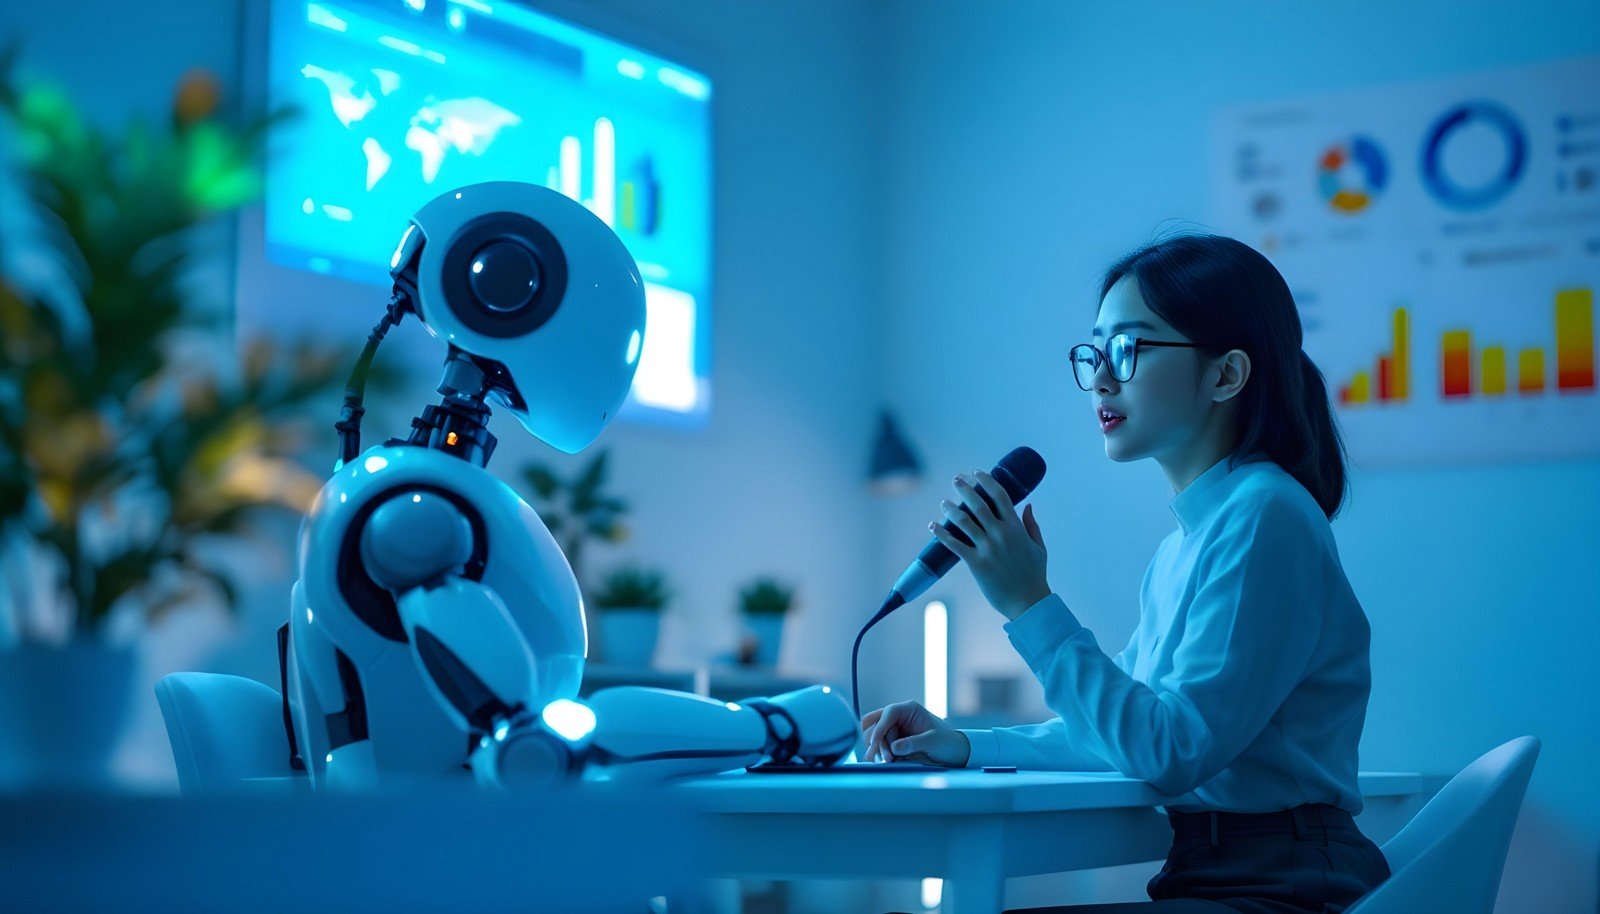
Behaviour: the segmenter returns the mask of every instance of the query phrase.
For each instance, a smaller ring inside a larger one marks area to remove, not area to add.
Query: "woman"
[[[1351,821],[1363,806],[1357,783],[1357,749],[1370,688],[1369,626],[1342,570],[1329,522],[1339,509],[1346,489],[1343,449],[1320,373],[1303,351],[1299,317],[1287,284],[1265,257],[1237,240],[1186,234],[1143,247],[1113,264],[1104,277],[1093,341],[1070,351],[1077,383],[1090,393],[1111,460],[1156,459],[1173,487],[1177,529],[1161,543],[1143,579],[1139,626],[1125,650],[1110,659],[1046,581],[1046,545],[1030,504],[1019,517],[1003,489],[982,471],[955,477],[956,502],[943,501],[943,514],[973,542],[970,546],[935,523],[933,533],[965,562],[1059,717],[1040,725],[959,731],[911,701],[891,705],[863,717],[868,759],[905,759],[955,767],[1000,764],[1068,770],[1117,770],[1177,799],[1166,805],[1175,840],[1165,864],[1146,886],[1151,902],[1035,909],[1036,913],[1339,912],[1390,875],[1382,853]]]

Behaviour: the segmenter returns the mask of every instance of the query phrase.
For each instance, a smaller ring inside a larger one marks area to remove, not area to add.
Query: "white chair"
[[[1453,914],[1491,914],[1494,908],[1510,840],[1540,746],[1538,738],[1523,735],[1484,754],[1451,779],[1404,828],[1381,848],[1394,875],[1346,910],[1346,914],[1421,914],[1425,912],[1449,912]]]
[[[154,687],[166,726],[183,794],[252,788],[251,779],[275,779],[261,782],[275,790],[288,789],[305,778],[293,778],[279,692],[255,680],[231,675],[183,671],[165,676]]]

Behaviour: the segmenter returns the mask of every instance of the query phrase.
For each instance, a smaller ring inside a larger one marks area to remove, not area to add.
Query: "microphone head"
[[[1030,447],[1022,446],[1012,450],[1001,459],[991,474],[1003,487],[1013,502],[1019,502],[1034,490],[1046,473],[1046,464],[1042,457]]]

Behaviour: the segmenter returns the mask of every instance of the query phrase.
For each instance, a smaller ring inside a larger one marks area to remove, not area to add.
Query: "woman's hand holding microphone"
[[[1052,592],[1046,580],[1047,555],[1040,529],[1028,504],[1020,517],[1004,488],[988,473],[976,471],[954,477],[960,504],[946,500],[940,503],[946,519],[972,541],[970,547],[938,523],[928,525],[936,537],[967,565],[985,598],[1008,620],[1013,620]],[[862,760],[904,760],[953,767],[964,767],[970,756],[970,745],[965,735],[914,701],[904,701],[867,713],[860,722],[867,741]]]
[[[960,504],[945,500],[940,503],[946,518],[974,544],[969,546],[937,522],[929,525],[936,538],[966,564],[987,601],[1010,621],[1052,592],[1046,579],[1047,551],[1030,503],[1020,517],[1004,488],[987,472],[956,475],[954,482]]]

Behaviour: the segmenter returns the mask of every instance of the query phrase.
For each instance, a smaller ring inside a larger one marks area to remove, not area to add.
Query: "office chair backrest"
[[[155,690],[167,729],[183,794],[244,788],[248,778],[269,777],[287,778],[291,774],[280,697],[275,690],[255,680],[237,676],[196,672],[168,674],[156,683]]]
[[[1451,779],[1398,834],[1382,847],[1393,876],[1349,908],[1345,914],[1412,914],[1424,911],[1448,911],[1457,914],[1492,914],[1510,841],[1540,745],[1538,738],[1523,735],[1484,754]]]

